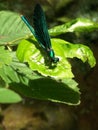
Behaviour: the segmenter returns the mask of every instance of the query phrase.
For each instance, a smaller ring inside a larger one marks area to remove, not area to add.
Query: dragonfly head
[[[49,57],[50,57],[52,62],[55,63],[56,63],[60,60],[59,59],[58,57],[55,57],[55,54],[53,50],[52,49],[48,51],[49,55]]]
[[[59,60],[59,58],[58,57],[54,57],[53,59],[52,57],[52,61],[53,63],[57,63]]]

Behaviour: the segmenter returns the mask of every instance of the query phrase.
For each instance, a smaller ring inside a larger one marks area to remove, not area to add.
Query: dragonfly
[[[40,4],[36,4],[35,9],[34,7],[33,22],[33,27],[32,27],[24,15],[21,15],[21,18],[27,26],[38,42],[42,48],[46,51],[48,56],[52,63],[56,63],[60,60],[59,59],[58,57],[55,57],[55,54],[53,48],[52,50],[52,46],[49,33],[48,30],[46,19],[45,14]]]

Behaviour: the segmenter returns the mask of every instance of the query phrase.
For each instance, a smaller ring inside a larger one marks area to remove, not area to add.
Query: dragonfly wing
[[[43,11],[43,10],[39,4],[38,4],[35,6],[33,18],[33,22],[35,33],[36,38],[38,41],[42,46],[43,47],[46,49],[50,49],[51,48],[51,44],[50,37],[48,31],[46,20],[45,15]]]

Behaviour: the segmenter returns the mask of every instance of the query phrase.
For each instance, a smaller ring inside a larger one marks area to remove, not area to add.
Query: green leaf
[[[47,54],[46,53],[42,54],[38,48],[36,48],[34,44],[30,44],[32,43],[26,40],[23,40],[20,44],[17,51],[17,55],[20,61],[24,61],[29,62],[27,63],[31,66],[30,67],[33,71],[37,71],[43,75],[43,76],[47,76],[54,77],[56,79],[71,78],[73,77],[73,75],[71,71],[71,66],[67,59],[66,58],[67,57],[64,57],[64,54],[62,51],[62,47],[60,45],[57,49],[57,47],[55,48],[55,52],[59,52],[58,53],[58,54],[56,53],[56,57],[57,56],[61,59],[62,59],[62,62],[59,62],[57,65],[57,67],[54,66],[54,64],[52,68],[48,67],[50,66],[45,65],[45,61],[44,56],[48,57],[47,56]],[[63,59],[61,58],[63,57],[65,58]]]
[[[88,62],[92,68],[94,66],[96,62],[92,52],[87,46],[80,44],[72,44],[63,40],[59,39],[51,39],[54,51],[56,56],[59,57],[60,60],[55,67],[54,63],[51,68],[49,65],[45,64],[46,63],[50,60],[48,58],[48,60],[44,58],[47,58],[47,53],[43,52],[43,49],[39,47],[38,49],[35,45],[39,45],[33,40],[32,42],[25,40],[22,41],[19,45],[17,51],[17,55],[20,61],[24,62],[28,62],[28,63],[33,71],[37,71],[44,76],[49,76],[53,78],[58,79],[73,78],[74,76],[71,69],[71,65],[69,61],[68,62],[68,58],[71,58],[76,57],[80,59],[84,62],[88,61]]]
[[[1,67],[0,70],[0,76],[3,80],[4,81],[7,83],[16,82],[17,83],[21,82],[25,84],[28,84],[29,80],[32,79],[36,79],[41,77],[43,76],[40,76],[32,71],[26,64],[22,63],[20,63],[18,59],[17,60],[16,56],[14,52],[11,52],[12,60],[12,62],[8,65],[3,65],[2,69]]]
[[[78,87],[77,89],[77,84],[74,80],[70,79],[65,79],[62,84],[62,82],[57,82],[51,79],[47,78],[42,78],[34,80],[33,80],[29,82],[28,86],[21,84],[12,83],[11,85],[10,85],[12,89],[13,89],[17,92],[20,93],[25,96],[28,97],[34,98],[42,100],[49,100],[53,102],[57,102],[71,105],[78,105],[80,102],[80,93]]]
[[[78,18],[74,20],[73,20],[70,22],[66,23],[62,25],[56,26],[51,29],[49,29],[49,32],[51,36],[54,36],[69,32],[81,32],[92,31],[96,29],[98,29],[98,23],[92,22],[91,20],[83,18]]]
[[[11,90],[4,88],[0,88],[0,103],[16,103],[21,101],[22,99],[19,95]]]
[[[4,49],[4,47],[0,47],[0,67],[1,69],[4,64],[5,64],[9,65],[7,64],[11,64],[10,63],[12,59],[12,58],[9,51]]]
[[[1,45],[8,44],[18,43],[20,40],[31,35],[30,31],[29,30],[21,19],[19,14],[13,13],[15,12],[4,11],[0,11],[0,43]]]
[[[1,80],[0,84],[1,82],[5,81],[6,83],[10,82],[10,80],[7,76],[7,74],[6,76],[7,71],[6,67],[8,66],[8,68],[11,62],[12,62],[12,58],[11,53],[7,50],[4,49],[4,47],[0,47],[0,78]],[[10,71],[9,73],[11,74]],[[14,78],[14,77],[13,76],[13,78]],[[4,81],[2,81],[2,80],[3,80]]]
[[[13,60],[10,65],[17,74],[18,77],[20,81],[21,82],[25,84],[27,84],[30,79],[32,80],[33,79],[38,79],[42,77],[43,76],[40,76],[32,71],[25,63],[20,63],[18,59],[17,58],[15,53],[12,53],[13,57]],[[15,82],[14,80],[13,82]]]
[[[9,65],[5,65],[1,68],[0,69],[0,76],[3,80],[4,81],[7,83],[14,82],[19,82],[20,81],[18,75],[16,71],[15,73],[15,70]]]
[[[1,68],[0,69],[0,78],[6,83],[10,83],[11,81],[8,76],[7,76],[5,71],[5,67],[8,67],[5,65]]]

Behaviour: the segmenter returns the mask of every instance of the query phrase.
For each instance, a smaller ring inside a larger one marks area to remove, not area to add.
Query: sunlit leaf
[[[4,45],[5,44],[13,44],[17,43],[22,39],[25,37],[27,37],[31,35],[30,31],[29,30],[26,26],[21,19],[19,14],[13,12],[5,11],[0,11],[0,44]]]
[[[51,36],[54,36],[69,32],[83,32],[92,31],[96,29],[98,29],[98,23],[96,23],[88,19],[82,18],[78,18],[62,25],[56,26],[51,29],[49,29],[49,32]]]
[[[94,66],[96,62],[92,52],[89,47],[86,46],[81,44],[72,44],[63,40],[59,39],[52,39],[52,41],[53,49],[55,50],[55,54],[60,60],[56,65],[56,67],[53,63],[52,67],[51,67],[45,63],[47,63],[50,60],[45,57],[48,57],[46,52],[43,53],[43,49],[42,51],[34,45],[37,45],[38,43],[32,40],[33,44],[29,41],[25,40],[22,41],[19,46],[17,51],[17,55],[20,61],[28,62],[28,63],[33,71],[37,71],[43,75],[45,76],[49,76],[53,78],[58,79],[70,78],[74,77],[74,76],[71,69],[71,65],[69,61],[68,62],[68,58],[72,58],[76,57],[80,59],[84,62],[88,61],[88,62],[92,68]]]

